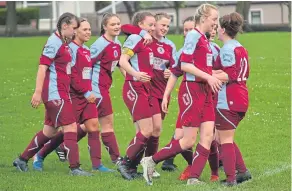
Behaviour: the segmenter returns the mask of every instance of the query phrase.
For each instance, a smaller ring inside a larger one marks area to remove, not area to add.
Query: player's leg
[[[130,167],[133,162],[137,157],[137,154],[144,150],[147,142],[153,131],[152,115],[150,107],[149,98],[149,92],[146,91],[146,87],[140,82],[132,82],[126,81],[123,88],[123,98],[133,118],[133,121],[136,122],[139,127],[140,131],[136,133],[135,137],[131,141],[126,151],[126,155],[123,159],[122,163],[118,164],[118,171],[121,173],[122,177],[128,180],[132,180],[133,179],[130,172]]]
[[[198,128],[186,127],[188,128],[184,128],[184,135],[182,139],[178,140],[174,140],[163,148],[161,150],[151,157],[146,157],[141,160],[141,164],[143,168],[144,173],[143,175],[148,184],[152,184],[152,175],[155,167],[158,163],[176,155],[187,149],[191,147],[195,144]]]
[[[44,128],[35,135],[30,142],[24,151],[18,158],[14,160],[13,165],[14,166],[20,171],[24,172],[28,171],[28,167],[27,164],[28,160],[34,156],[44,145],[46,143],[57,133],[57,129],[53,127],[48,125],[44,125]]]

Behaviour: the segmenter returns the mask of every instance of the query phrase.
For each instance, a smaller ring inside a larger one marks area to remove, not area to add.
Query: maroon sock
[[[101,145],[99,137],[99,131],[95,131],[93,132],[89,132],[88,135],[88,147],[91,159],[93,169],[94,168],[96,168],[100,166],[101,162]]]
[[[137,152],[139,153],[137,154],[135,159],[131,162],[130,167],[132,169],[138,170],[137,169],[137,168],[140,163],[141,159],[142,159],[146,148],[144,146],[141,151]]]
[[[209,157],[208,159],[211,171],[211,175],[213,175],[218,176],[219,164],[219,160],[218,147],[218,143],[214,140],[211,145]]]
[[[38,153],[39,156],[44,159],[45,157],[53,151],[62,143],[63,143],[64,138],[63,140],[64,135],[62,131],[59,131],[50,141],[46,143],[43,147]]]
[[[159,144],[159,137],[157,137],[151,136],[148,141],[147,143],[147,147],[145,151],[145,157],[152,156],[156,153],[157,153]]]
[[[193,178],[199,178],[205,166],[209,156],[210,150],[208,150],[198,143],[197,148],[196,146],[196,151],[194,152],[193,161],[192,163],[190,177]]]
[[[138,132],[134,138],[133,138],[128,147],[126,152],[129,159],[132,161],[136,158],[136,156],[143,148],[146,144],[148,140],[149,139],[144,136],[143,136],[141,132]]]
[[[24,151],[21,155],[20,157],[25,160],[27,161],[35,155],[44,145],[46,143],[51,139],[47,137],[43,134],[43,129],[36,134],[30,142],[26,149]]]
[[[86,136],[87,132],[83,131],[83,130],[80,126],[80,124],[77,124],[77,142],[79,142],[82,138]],[[66,151],[65,147],[64,146],[64,141],[60,146],[61,149],[65,151]]]
[[[104,132],[106,133],[101,133],[102,141],[105,146],[105,147],[109,153],[110,156],[112,161],[116,161],[120,156],[119,149],[116,138],[114,132]]]
[[[78,168],[80,166],[79,157],[79,150],[77,142],[77,133],[73,132],[65,132],[64,135],[64,147],[67,153],[67,159],[69,160],[70,168]]]
[[[156,164],[157,163],[158,163],[165,160],[170,158],[174,156],[183,151],[180,145],[179,140],[173,140],[172,142],[167,145],[158,152],[152,157]]]
[[[193,153],[193,152],[192,148],[190,148],[182,152],[181,153],[181,154],[184,158],[188,164],[188,165],[192,165]]]
[[[217,141],[218,148],[219,160],[220,161],[222,161],[222,152],[221,145],[220,143],[219,145]]]
[[[225,173],[227,177],[227,181],[230,182],[236,180],[235,171],[235,163],[236,159],[234,146],[233,143],[226,143],[221,145],[222,151],[222,160]]]
[[[236,157],[236,170],[237,170],[241,173],[243,173],[247,171],[242,155],[238,147],[234,141],[233,143]]]

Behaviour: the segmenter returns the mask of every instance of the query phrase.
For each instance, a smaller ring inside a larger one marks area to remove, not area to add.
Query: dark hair
[[[154,17],[152,13],[148,12],[138,12],[136,13],[135,13],[132,20],[132,24],[136,26],[138,26],[138,23],[144,21],[147,16],[152,17]]]
[[[108,13],[107,13],[103,14],[103,15],[101,23],[101,28],[100,35],[103,35],[105,33],[104,26],[106,26],[108,22],[109,19],[113,17],[116,17],[120,19],[118,15],[116,14]]]
[[[60,35],[62,41],[66,43],[68,43],[68,41],[67,37],[63,37],[61,32],[62,26],[62,24],[66,23],[67,24],[71,24],[72,20],[76,20],[77,24],[77,26],[78,28],[80,24],[78,19],[74,14],[67,12],[65,13],[63,13],[59,18],[57,24],[57,29]]]
[[[226,15],[225,15],[219,19],[219,23],[221,28],[224,28],[227,35],[233,39],[237,34],[238,32],[242,32],[243,21],[243,17],[238,13],[237,12],[233,12],[233,13]]]
[[[79,21],[79,25],[78,23],[77,29],[80,27],[81,23],[86,21],[87,22],[89,21],[85,18],[80,18],[78,19]],[[71,40],[73,40],[77,37],[75,35],[74,35]]]
[[[205,35],[208,40],[210,40],[211,34],[210,32],[206,32]]]
[[[183,24],[184,24],[189,21],[191,21],[195,23],[195,19],[194,16],[191,16],[187,17],[184,21],[183,19]]]

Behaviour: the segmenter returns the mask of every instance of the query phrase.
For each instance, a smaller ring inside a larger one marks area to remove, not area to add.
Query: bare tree
[[[288,16],[289,24],[291,27],[291,1],[286,1],[282,2],[288,7]]]
[[[240,13],[242,15],[245,22],[243,28],[244,31],[250,31],[251,29],[249,25],[248,16],[249,18],[250,3],[252,2],[248,1],[238,1],[236,7],[236,12]]]
[[[139,6],[140,2],[138,1],[132,1],[134,2],[127,1],[123,1],[123,3],[127,11],[130,22],[131,21],[134,14],[134,13],[139,11],[140,9],[140,4]],[[133,7],[132,5],[133,3]]]
[[[7,4],[7,13],[6,28],[5,32],[6,36],[14,36],[16,34],[17,30],[17,23],[16,6],[16,2],[14,1],[8,1],[6,2]]]
[[[185,6],[185,2],[183,1],[173,1],[174,7],[176,14],[176,27],[175,34],[179,34],[179,28],[180,30],[179,22],[180,20],[179,9],[184,7]]]

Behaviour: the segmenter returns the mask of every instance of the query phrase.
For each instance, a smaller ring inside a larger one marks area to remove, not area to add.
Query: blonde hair
[[[163,18],[165,18],[171,20],[171,18],[167,13],[161,12],[160,13],[156,13],[154,16],[156,21],[158,21],[162,19]]]
[[[211,15],[210,14],[211,9],[213,9],[217,11],[218,9],[217,7],[211,4],[205,3],[206,4],[201,4],[197,9],[195,13],[195,17],[194,15],[195,21],[196,23],[200,23],[200,20],[202,17],[203,16],[207,17]]]

